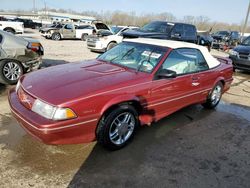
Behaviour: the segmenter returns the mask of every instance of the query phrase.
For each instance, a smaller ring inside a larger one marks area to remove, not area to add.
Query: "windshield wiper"
[[[135,49],[136,48],[132,48],[126,52],[121,58],[121,60],[125,57],[131,54]],[[114,63],[112,62],[120,56],[117,56],[110,60],[111,63]]]

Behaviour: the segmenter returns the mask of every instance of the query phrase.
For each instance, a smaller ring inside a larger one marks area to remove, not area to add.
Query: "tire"
[[[4,31],[14,34],[15,34],[15,30],[11,28],[5,28]]]
[[[15,60],[3,60],[1,61],[0,62],[0,83],[6,84],[7,85],[11,85],[16,84],[21,76],[23,75],[24,71],[22,66],[21,63]]]
[[[53,41],[54,40],[57,41],[61,40],[61,36],[60,33],[53,33],[51,37]]]
[[[110,42],[112,43],[109,43],[107,47],[107,51],[111,49],[117,45],[118,44],[114,42]]]
[[[88,36],[88,34],[82,34],[81,39],[82,41],[86,41]]]
[[[97,142],[107,149],[112,150],[117,150],[122,148],[128,144],[130,142],[134,135],[138,126],[139,126],[139,121],[138,114],[134,107],[130,105],[123,105],[119,106],[113,110],[108,114],[103,116],[100,121],[97,128],[96,132]]]
[[[222,95],[223,89],[223,84],[220,82],[218,82],[214,87],[208,96],[207,100],[206,102],[202,104],[204,108],[210,109],[214,109],[219,103]]]

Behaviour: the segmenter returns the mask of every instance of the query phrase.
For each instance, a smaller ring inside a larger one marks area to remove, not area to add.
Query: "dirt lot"
[[[105,150],[95,143],[63,146],[51,146],[45,145],[33,139],[22,130],[11,115],[7,101],[7,92],[10,87],[0,86],[0,187],[130,187],[250,187],[250,84],[250,73],[238,72],[234,74],[234,82],[231,89],[223,96],[223,100],[216,110],[205,110],[199,105],[190,106],[154,124],[150,127],[142,127],[131,144],[119,151],[111,152]],[[44,66],[47,66],[93,58],[99,54],[87,51],[85,42],[74,40],[67,40],[57,42],[41,38],[36,31],[29,31],[25,35],[39,38],[45,49]],[[213,50],[213,54],[225,56],[227,55]]]

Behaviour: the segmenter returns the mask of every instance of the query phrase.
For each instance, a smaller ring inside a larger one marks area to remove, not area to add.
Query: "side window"
[[[176,75],[181,75],[191,73],[202,71],[208,69],[208,66],[202,54],[198,50],[189,48],[185,48],[181,49],[178,49],[174,50],[170,53],[168,57],[165,61],[162,66],[162,69],[166,69],[174,71],[178,74]]]
[[[2,35],[0,35],[0,44],[1,44],[3,39]]]
[[[208,70],[209,68],[207,63],[204,57],[200,51],[199,50],[195,50],[197,51],[197,62],[196,67],[197,65],[197,70],[200,71]]]
[[[184,36],[187,37],[194,37],[195,31],[193,26],[189,25],[184,25]]]
[[[86,29],[93,29],[95,28],[91,26],[87,26]]]
[[[70,24],[66,24],[65,27],[65,29],[73,29],[73,26]]]
[[[183,25],[181,24],[176,24],[173,29],[172,31],[172,35],[177,34],[179,34],[181,37],[183,34]]]

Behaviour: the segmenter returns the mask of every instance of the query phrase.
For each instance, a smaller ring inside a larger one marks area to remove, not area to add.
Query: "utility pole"
[[[34,14],[36,10],[35,5],[35,0],[33,0],[33,12]]]
[[[249,16],[250,8],[250,0],[249,2],[247,14],[245,20],[244,27],[243,25],[242,38],[244,36],[245,30],[247,26]]]

